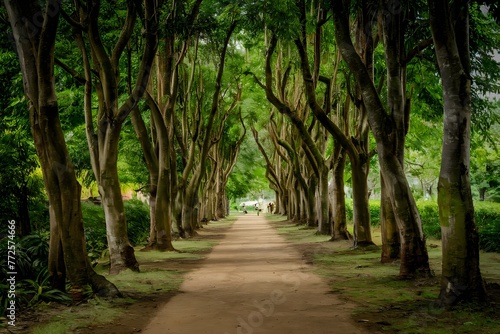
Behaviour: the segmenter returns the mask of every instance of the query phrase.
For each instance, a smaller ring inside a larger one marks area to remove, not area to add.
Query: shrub
[[[370,200],[369,203],[369,208],[371,220],[371,226],[378,227],[380,226],[380,200]]]
[[[48,253],[49,249],[48,238],[46,235],[33,234],[16,241],[15,267],[16,273],[16,302],[20,309],[34,305],[41,301],[52,302],[67,302],[71,300],[67,294],[58,290],[52,288],[49,281],[48,262]],[[9,286],[7,283],[7,246],[9,239],[5,238],[0,241],[0,316],[5,315],[7,304],[9,302],[8,293]]]
[[[128,228],[128,234],[130,241],[133,245],[138,245],[146,242],[149,235],[150,229],[150,215],[149,206],[139,200],[130,200],[125,202],[125,212],[127,220]]]
[[[104,210],[101,206],[86,202],[82,202],[82,211],[84,222],[84,227],[86,238],[86,243],[88,254],[92,261],[96,261],[107,248],[106,228]],[[149,206],[138,200],[124,201],[125,212],[128,228],[128,233],[129,239],[132,245],[137,245],[145,242],[149,236],[150,220]]]
[[[86,246],[89,257],[93,263],[100,258],[103,251],[107,249],[106,227],[103,207],[92,203],[82,202],[82,212],[84,223],[84,228],[86,240]]]
[[[370,200],[369,203],[369,208],[371,220],[371,226],[378,227],[380,224],[380,200]],[[352,223],[353,221],[353,203],[352,199],[346,199],[346,221]]]
[[[475,217],[480,239],[480,248],[485,251],[492,252],[500,252],[500,203],[486,202],[475,202]]]
[[[440,225],[438,205],[435,201],[428,201],[422,200],[417,202],[417,207],[421,216],[422,226],[423,231],[426,238],[441,239],[441,230]]]
[[[475,215],[480,241],[480,249],[489,252],[500,252],[500,220],[500,203],[486,202],[475,202]],[[441,231],[438,204],[434,201],[419,200],[417,205],[421,218],[424,235],[428,238],[441,239]],[[371,225],[377,228],[380,224],[380,200],[370,200]],[[352,200],[346,199],[346,211],[347,221],[352,223],[353,217]]]

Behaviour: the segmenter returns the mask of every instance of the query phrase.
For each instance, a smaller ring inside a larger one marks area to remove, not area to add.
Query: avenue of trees
[[[190,238],[201,227],[202,221],[220,219],[228,215],[230,202],[261,187],[264,176],[276,197],[275,212],[330,236],[332,241],[352,239],[354,248],[372,246],[369,198],[375,194],[380,198],[381,262],[400,261],[400,278],[431,276],[422,221],[415,198],[438,198],[443,250],[440,303],[447,306],[460,301],[484,301],[488,295],[479,268],[479,241],[474,215],[473,195],[482,200],[500,200],[498,140],[500,108],[492,94],[500,93],[500,64],[492,58],[500,42],[499,9],[496,1],[450,1],[294,0],[279,1],[147,0],[5,1],[0,13],[6,29],[0,35],[2,132],[1,183],[8,196],[2,207],[2,220],[16,218],[18,236],[26,236],[38,228],[28,212],[48,200],[48,217],[42,215],[35,220],[49,220],[50,239],[48,273],[52,287],[64,291],[68,280],[75,300],[85,286],[102,295],[117,296],[121,294],[109,280],[95,272],[87,253],[81,203],[82,198],[99,196],[105,215],[111,274],[127,269],[141,271],[129,237],[123,197],[123,184],[133,184],[135,190],[148,195],[150,213],[148,250],[173,251],[173,237]],[[352,197],[353,233],[347,230],[346,197]]]

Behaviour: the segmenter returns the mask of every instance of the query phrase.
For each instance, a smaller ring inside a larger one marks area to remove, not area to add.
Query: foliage
[[[26,305],[31,306],[43,301],[46,302],[51,302],[51,301],[63,303],[71,303],[72,301],[71,297],[66,293],[57,289],[52,288],[50,284],[50,278],[48,268],[44,267],[34,279],[25,279],[19,282],[16,292],[19,299]]]
[[[127,218],[129,239],[133,245],[139,245],[145,242],[149,234],[150,222],[150,217],[149,206],[142,202],[138,200],[131,200],[125,202],[125,213]]]
[[[39,234],[32,234],[20,239],[16,240],[15,259],[16,273],[16,302],[19,309],[33,306],[43,301],[48,302],[54,301],[63,303],[70,302],[71,298],[65,293],[59,290],[53,289],[50,285],[48,267],[48,255],[49,249],[48,236]],[[7,270],[7,244],[10,239],[5,238],[0,241],[0,280],[2,289],[0,295],[0,315],[4,315],[8,300]]]
[[[474,197],[478,196],[480,200],[485,200],[489,201],[500,202],[500,159],[497,145],[484,141],[482,137],[477,135],[473,137],[471,152],[473,159],[471,159],[471,184]],[[490,134],[497,139],[500,134],[500,125],[493,125],[490,130]]]
[[[30,217],[29,212],[35,215],[43,215],[45,198],[42,191],[43,185],[41,178],[36,172],[38,165],[30,129],[30,125],[26,101],[23,95],[22,77],[19,72],[19,66],[16,54],[10,44],[5,31],[0,33],[0,82],[1,95],[0,100],[0,157],[0,187],[2,191],[2,200],[0,204],[0,218],[2,222],[15,219],[19,226],[30,226]],[[0,236],[6,232],[6,225],[1,223]],[[30,233],[23,228],[22,233]]]
[[[439,216],[439,209],[437,203],[434,201],[426,201],[422,200],[417,202],[417,207],[421,216],[422,226],[423,231],[426,238],[430,238],[441,239],[441,232]]]
[[[370,200],[369,203],[369,208],[371,220],[371,225],[374,227],[379,227],[380,225],[380,200]],[[346,218],[348,222],[352,223],[353,221],[353,203],[352,199],[346,199]]]
[[[489,130],[492,125],[500,121],[499,106],[492,98],[491,93],[500,93],[500,63],[492,56],[498,48],[500,41],[500,27],[490,14],[486,15],[480,10],[480,4],[474,3],[471,7],[470,14],[470,54],[471,60],[473,81],[472,98],[472,131],[480,134],[483,139],[488,139],[493,142],[496,141],[489,136]]]
[[[142,150],[132,126],[131,122],[126,121],[123,126],[120,136],[119,148],[120,152],[118,160],[118,164],[120,183],[123,184],[137,184],[144,185],[148,183],[148,173],[144,161]]]
[[[500,252],[500,240],[498,236],[500,232],[500,204],[488,202],[474,202],[475,210],[476,225],[479,233],[480,245],[480,249],[489,252]],[[416,203],[421,215],[424,233],[429,238],[441,239],[441,232],[438,207],[437,203],[430,201],[420,201]]]
[[[490,252],[495,252],[500,253],[500,204],[496,203],[482,202],[475,202],[475,213],[476,223],[478,227],[480,238],[480,248],[485,251]]]
[[[82,202],[82,211],[84,222],[84,227],[86,238],[86,245],[89,257],[94,263],[100,258],[102,254],[107,248],[106,228],[104,211],[101,206],[86,202]],[[125,210],[125,214],[127,218],[129,240],[134,245],[138,245],[145,242],[149,234],[150,220],[150,214],[148,205],[138,200],[124,201]]]
[[[500,204],[489,202],[474,202],[475,210],[476,225],[479,231],[480,243],[480,249],[489,252],[500,252],[500,240],[498,237],[500,234]],[[439,209],[436,201],[419,200],[417,205],[421,218],[423,231],[426,238],[441,239],[441,230],[439,216]],[[373,227],[380,227],[380,200],[370,200],[369,204],[371,217],[371,223]],[[346,200],[346,212],[347,220],[352,223],[353,217],[352,200]]]
[[[227,187],[227,193],[230,199],[242,198],[249,194],[255,197],[261,196],[268,187],[268,182],[265,176],[266,170],[266,164],[264,159],[258,150],[255,143],[248,132],[244,141],[235,167],[230,175]]]

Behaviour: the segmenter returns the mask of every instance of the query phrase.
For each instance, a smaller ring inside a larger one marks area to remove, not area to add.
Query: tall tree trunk
[[[207,115],[207,124],[203,128],[203,135],[200,139],[200,143],[199,159],[196,168],[194,168],[194,157],[192,153],[188,165],[183,172],[181,189],[184,193],[182,197],[182,228],[184,233],[188,236],[194,235],[198,224],[198,216],[199,212],[198,199],[198,193],[203,176],[205,173],[207,160],[209,152],[214,143],[214,137],[220,137],[220,133],[214,135],[213,131],[216,118],[220,109],[220,98],[227,51],[231,37],[236,27],[237,22],[233,21],[227,31],[223,43],[217,68],[217,75],[215,81],[215,87],[212,98],[209,115]],[[238,91],[231,107],[221,121],[223,126],[224,121],[228,114],[236,105],[241,96],[241,87],[238,87]],[[192,173],[191,179],[188,181],[189,173]],[[193,146],[192,150],[196,149]]]
[[[27,181],[19,187],[19,193],[17,194],[18,204],[18,214],[19,220],[16,226],[16,234],[21,237],[29,235],[31,232],[31,223],[29,213],[29,194],[28,181]]]
[[[5,0],[5,4],[15,39],[18,56],[20,61],[25,93],[29,103],[30,119],[35,145],[42,170],[45,186],[49,201],[50,226],[49,273],[52,285],[61,290],[65,290],[66,276],[70,282],[73,299],[77,301],[82,299],[81,290],[89,284],[94,291],[103,295],[114,296],[121,295],[117,288],[102,276],[96,274],[90,264],[86,250],[80,199],[81,195],[81,187],[76,178],[73,165],[70,160],[60,122],[53,69],[54,65],[54,48],[61,3],[55,0],[48,0],[44,12],[38,1],[17,2]],[[31,30],[26,22],[26,18],[41,17],[43,20],[41,29]]]
[[[470,184],[470,139],[471,105],[471,76],[469,46],[469,1],[458,1],[453,4],[453,11],[449,9],[448,1],[440,0],[428,0],[430,12],[430,22],[435,45],[435,50],[443,85],[444,105],[444,132],[441,167],[438,188],[438,199],[442,237],[442,271],[440,300],[443,305],[452,305],[462,300],[469,301],[485,301],[486,291],[479,267],[479,239],[476,226]]]
[[[380,174],[381,186],[381,204],[380,211],[381,233],[382,242],[381,263],[389,263],[399,259],[401,250],[400,241],[400,235],[394,214],[391,201],[382,174]]]
[[[319,203],[318,228],[318,233],[325,235],[332,235],[332,221],[330,217],[330,200],[329,193],[328,178],[329,170],[325,164],[321,169],[320,167],[319,186],[318,190],[319,194]]]
[[[344,172],[346,161],[346,155],[341,153],[342,150],[340,145],[336,144],[334,150],[339,151],[337,155],[335,152],[333,156],[337,157],[334,161],[334,165],[332,169],[332,184],[331,188],[332,210],[333,227],[332,236],[332,240],[349,240],[349,233],[347,229],[344,182]]]
[[[151,142],[144,122],[138,108],[134,108],[131,114],[132,123],[138,139],[141,145],[147,169],[149,174],[147,187],[149,194],[150,220],[150,232],[146,249],[153,249],[157,246],[156,219],[156,210],[157,194],[159,174],[158,159]]]
[[[385,110],[368,71],[365,65],[353,47],[349,29],[349,7],[344,5],[343,1],[332,1],[337,44],[343,57],[354,76],[360,88],[364,104],[367,110],[368,121],[377,144],[377,149],[380,167],[392,204],[399,229],[403,234],[401,241],[401,252],[400,277],[410,277],[421,274],[429,275],[430,271],[427,251],[419,214],[402,166],[393,149],[395,143],[395,126],[394,121]]]
[[[369,168],[369,161],[363,154],[357,159],[352,159],[351,162],[352,167],[351,172],[352,176],[353,208],[354,232],[354,247],[360,246],[365,247],[370,245],[374,245],[371,235],[371,227],[370,223],[371,219],[370,215],[368,193],[368,185],[367,181]]]
[[[317,177],[313,174],[309,179],[309,181],[306,189],[303,189],[302,194],[304,195],[302,196],[305,205],[300,207],[304,207],[306,209],[305,212],[306,225],[310,227],[318,227],[319,232],[318,219],[318,213],[316,205],[317,201],[317,196],[316,192],[317,188]]]
[[[308,58],[306,31],[306,21],[305,2],[302,0],[298,0],[300,11],[302,27],[301,31],[302,35],[294,41],[298,51],[301,61],[301,70],[308,104],[315,117],[346,151],[351,161],[351,165],[353,169],[358,167],[363,169],[352,173],[357,173],[358,178],[356,184],[358,191],[368,191],[367,185],[363,186],[359,182],[363,180],[361,174],[367,174],[369,165],[359,162],[365,157],[367,144],[368,132],[368,128],[366,124],[366,118],[360,112],[359,123],[359,127],[356,140],[362,145],[354,145],[352,140],[346,136],[348,131],[343,132],[328,116],[331,111],[331,79],[318,76],[320,63],[321,26],[327,22],[326,17],[326,13],[319,4],[318,22],[316,22],[314,71],[311,71]],[[357,193],[360,195],[352,199],[355,203],[354,210],[362,210],[356,215],[355,228],[360,233],[355,233],[354,237],[356,244],[358,235],[362,238],[362,245],[374,244],[371,240],[371,230],[369,216],[365,213],[368,209],[368,201],[364,200],[365,195]],[[316,95],[316,85],[318,80],[323,82],[327,85],[325,96],[325,109],[319,105]],[[318,171],[325,167],[321,156],[315,155],[318,167]],[[371,63],[372,48],[366,47],[365,49],[367,57],[370,61],[366,63]],[[328,220],[328,232],[331,233],[331,223],[327,213],[325,210],[326,217]],[[346,109],[349,109],[349,101],[346,101]],[[347,117],[347,113],[344,111],[343,118]],[[361,198],[362,202],[356,202]]]
[[[128,229],[125,215],[124,214],[124,205],[118,175],[117,165],[118,153],[118,143],[121,127],[120,125],[107,131],[106,135],[99,138],[100,142],[104,144],[100,146],[100,163],[98,180],[98,187],[102,200],[105,215],[107,238],[110,257],[110,273],[115,274],[123,270],[128,268],[134,271],[139,271],[139,265],[135,257],[133,248],[128,237]]]
[[[121,127],[126,118],[137,105],[139,99],[143,96],[149,80],[151,67],[157,47],[158,13],[160,2],[151,0],[144,0],[143,26],[145,31],[144,38],[145,42],[141,61],[135,85],[125,102],[119,107],[120,59],[132,35],[139,9],[136,2],[127,2],[127,14],[119,37],[116,43],[112,48],[103,44],[99,23],[100,1],[90,2],[86,8],[80,2],[75,2],[80,22],[76,23],[81,29],[86,28],[92,60],[99,79],[96,87],[99,109],[97,117],[97,137],[94,131],[94,126],[92,108],[92,83],[91,72],[86,47],[83,42],[82,31],[78,31],[77,43],[81,51],[84,64],[86,82],[85,87],[85,112],[87,139],[91,157],[92,166],[103,202],[106,219],[108,242],[110,253],[110,272],[115,273],[127,268],[135,271],[139,270],[138,262],[135,258],[134,251],[128,239],[126,222],[123,203],[117,170],[118,148]]]

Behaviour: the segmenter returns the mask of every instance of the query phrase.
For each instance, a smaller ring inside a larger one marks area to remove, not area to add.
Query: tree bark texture
[[[442,237],[442,269],[440,303],[447,306],[463,301],[484,301],[487,295],[479,266],[479,239],[475,221],[470,182],[470,133],[471,111],[471,86],[469,48],[469,14],[468,1],[456,1],[452,10],[446,0],[429,0],[430,19],[436,54],[442,80],[444,100],[444,131],[441,168],[438,186],[438,200]]]

